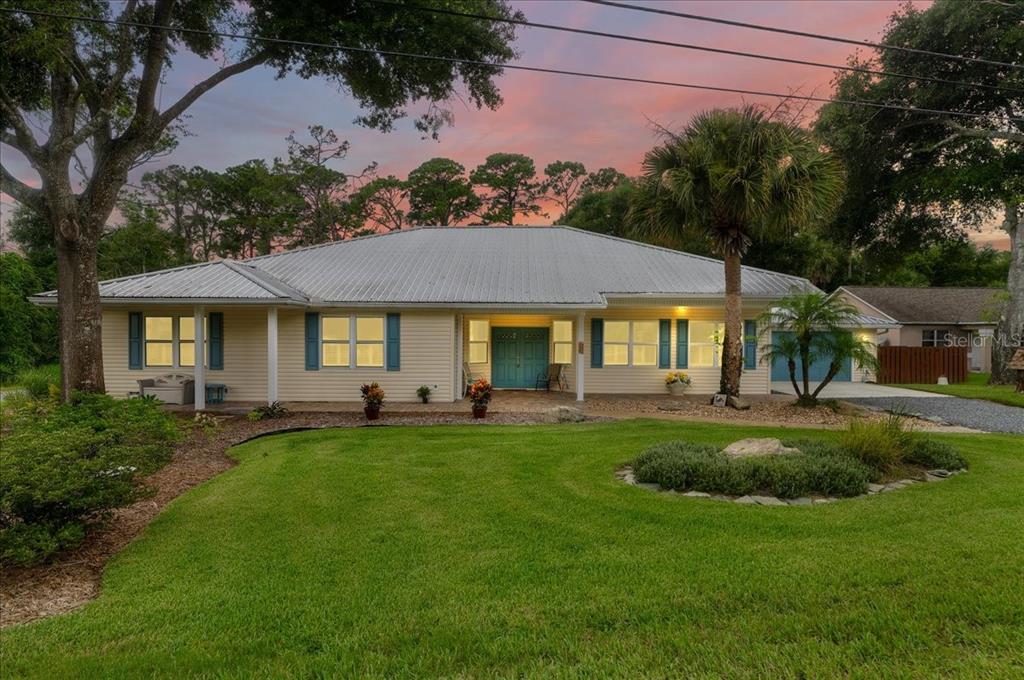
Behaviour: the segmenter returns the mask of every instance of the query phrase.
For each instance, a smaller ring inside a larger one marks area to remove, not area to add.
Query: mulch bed
[[[235,465],[226,452],[230,447],[256,437],[277,432],[339,427],[407,425],[470,424],[476,425],[525,424],[542,422],[545,415],[534,413],[493,413],[480,420],[475,420],[466,413],[383,414],[379,420],[369,424],[360,412],[335,413],[294,413],[278,419],[253,422],[238,416],[219,416],[220,427],[209,434],[195,429],[178,445],[169,464],[146,479],[145,484],[154,492],[141,501],[116,511],[104,526],[91,532],[80,546],[59,556],[55,561],[31,567],[0,570],[0,628],[72,611],[90,601],[98,594],[103,570],[110,558],[141,533],[172,499]]]

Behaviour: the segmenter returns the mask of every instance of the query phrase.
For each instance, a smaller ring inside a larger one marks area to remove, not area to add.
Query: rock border
[[[774,496],[754,495],[737,496],[711,493],[693,490],[685,492],[667,489],[656,483],[643,483],[636,480],[631,466],[627,465],[615,471],[615,477],[626,484],[662,494],[731,502],[743,505],[772,506],[806,506],[827,504],[845,500],[851,500],[899,490],[917,484],[939,482],[959,474],[966,473],[968,469],[953,470],[937,469],[927,471],[922,478],[906,478],[882,484],[868,483],[867,493],[851,497],[839,497],[809,496],[786,499]]]

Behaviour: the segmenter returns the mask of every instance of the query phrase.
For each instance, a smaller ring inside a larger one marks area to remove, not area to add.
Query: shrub
[[[37,399],[45,399],[55,396],[59,391],[61,377],[59,365],[55,363],[25,370],[19,373],[17,380],[30,398]]]
[[[955,470],[967,468],[967,463],[955,448],[948,443],[922,437],[915,437],[911,442],[905,458],[906,462],[930,469],[938,469]]]
[[[254,422],[266,419],[275,419],[285,417],[289,412],[287,408],[283,406],[280,401],[275,401],[269,404],[258,406],[246,415],[249,420]]]
[[[361,397],[365,407],[370,408],[379,408],[384,404],[385,393],[382,387],[376,381],[368,384],[364,384],[360,386]]]
[[[886,419],[871,422],[851,421],[847,429],[841,433],[839,441],[841,446],[851,455],[880,473],[888,472],[902,463],[913,439],[913,434],[907,426],[905,418],[899,414],[890,414]]]
[[[694,490],[735,495],[762,493],[783,497],[794,497],[812,494],[835,496],[852,496],[864,493],[872,471],[834,445],[800,442],[798,446],[806,444],[807,448],[802,453],[733,459],[711,446],[678,441],[660,444],[647,449],[633,461],[634,475],[639,482],[657,483],[665,487],[681,491]]]
[[[26,564],[41,560],[80,541],[90,526],[104,520],[113,509],[130,504],[143,493],[138,479],[167,462],[179,432],[174,419],[151,403],[140,400],[116,400],[105,395],[77,395],[71,404],[27,402],[7,410],[8,421],[0,456],[0,564]]]

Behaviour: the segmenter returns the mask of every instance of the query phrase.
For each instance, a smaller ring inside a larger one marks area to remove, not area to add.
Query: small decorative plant
[[[216,417],[213,414],[205,412],[199,412],[194,415],[193,420],[193,425],[197,428],[203,430],[204,433],[209,434],[215,431],[219,428],[220,423]]]
[[[473,414],[475,418],[484,418],[488,405],[492,395],[492,386],[490,382],[484,378],[480,378],[471,384],[468,391],[468,395],[472,405]]]
[[[289,413],[287,408],[282,405],[280,401],[276,401],[269,404],[259,406],[252,410],[247,416],[249,420],[255,422],[266,419],[275,419],[284,417]]]
[[[385,392],[377,382],[361,385],[360,389],[364,406],[364,412],[368,420],[375,420],[379,418],[380,410],[384,402]]]
[[[665,381],[666,388],[674,395],[678,396],[684,393],[686,389],[693,383],[687,373],[680,371],[671,371],[666,374]]]
[[[429,397],[431,393],[430,387],[426,385],[423,385],[418,388],[416,392],[417,396],[421,399],[423,403],[428,403]]]

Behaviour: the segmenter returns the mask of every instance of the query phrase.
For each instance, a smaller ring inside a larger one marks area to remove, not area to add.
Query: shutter
[[[136,370],[141,370],[143,367],[143,317],[142,313],[136,312],[129,313],[128,345],[129,369]]]
[[[599,368],[603,367],[603,319],[597,318],[591,319],[591,367],[595,368]]]
[[[400,371],[400,314],[396,313],[389,313],[386,317],[386,371]]]
[[[755,370],[757,367],[757,359],[756,355],[757,349],[757,325],[755,320],[746,320],[744,323],[744,368],[748,370]]]
[[[208,337],[207,341],[208,345],[209,357],[208,361],[210,370],[223,370],[223,349],[224,345],[223,326],[223,312],[211,312],[208,316]]]
[[[320,313],[306,313],[305,318],[305,369],[309,371],[314,371],[319,370],[320,364]]]
[[[659,321],[659,344],[658,367],[664,369],[670,367],[671,335],[671,319],[663,319]]]
[[[688,368],[688,319],[678,319],[676,323],[677,327],[677,345],[676,368],[681,369]]]

